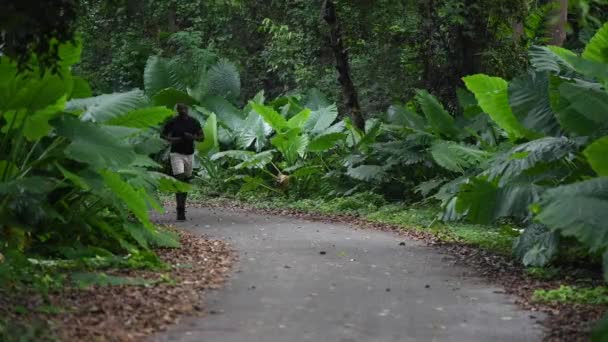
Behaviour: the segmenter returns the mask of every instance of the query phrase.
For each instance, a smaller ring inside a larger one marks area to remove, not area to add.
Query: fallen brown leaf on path
[[[138,277],[146,279],[157,279],[163,275],[171,281],[148,286],[95,286],[85,289],[69,288],[61,292],[49,294],[49,305],[63,309],[58,313],[50,314],[36,313],[36,309],[43,304],[42,296],[29,294],[16,298],[0,292],[0,316],[33,321],[46,320],[51,322],[56,334],[63,341],[139,341],[156,332],[164,330],[184,316],[200,316],[205,314],[202,308],[204,291],[221,287],[229,274],[235,258],[233,251],[227,243],[178,231],[182,247],[175,249],[160,249],[156,251],[161,259],[170,266],[170,270],[162,271],[122,270],[105,270],[107,274],[125,277]],[[18,317],[10,308],[17,306],[28,307],[30,314]]]

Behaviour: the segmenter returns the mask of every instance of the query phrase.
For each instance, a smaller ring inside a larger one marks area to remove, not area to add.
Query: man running
[[[171,143],[170,159],[172,171],[175,178],[186,183],[190,182],[192,177],[194,153],[194,142],[202,138],[203,132],[200,124],[198,120],[188,115],[188,107],[180,102],[177,106],[177,115],[166,123],[162,130],[162,137]],[[177,215],[177,221],[186,221],[185,212],[187,193],[176,193]]]

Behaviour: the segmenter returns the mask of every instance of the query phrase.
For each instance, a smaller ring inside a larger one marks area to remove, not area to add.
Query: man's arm
[[[196,129],[194,134],[189,133],[185,133],[185,136],[190,139],[193,140],[199,141],[202,140],[203,136],[204,136],[202,128],[198,122],[197,120],[196,123]]]
[[[165,125],[162,130],[161,134],[161,138],[171,143],[176,143],[182,140],[180,137],[174,137],[172,136],[171,127],[171,121],[170,121],[165,124]]]

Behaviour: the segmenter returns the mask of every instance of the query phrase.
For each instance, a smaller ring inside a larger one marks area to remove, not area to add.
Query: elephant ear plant
[[[173,113],[164,107],[153,107],[141,91],[92,97],[88,84],[82,79],[72,75],[71,66],[79,61],[81,46],[68,44],[58,46],[61,62],[57,70],[41,72],[34,57],[27,71],[19,71],[15,63],[6,57],[0,57],[0,242],[0,251],[8,258],[32,251],[38,254],[69,258],[77,256],[95,257],[120,254],[157,260],[150,248],[154,246],[176,247],[180,244],[173,235],[158,230],[150,221],[148,213],[151,208],[161,210],[157,191],[183,191],[186,186],[156,171],[160,167],[149,156],[164,148],[164,144],[154,138],[153,128]]]

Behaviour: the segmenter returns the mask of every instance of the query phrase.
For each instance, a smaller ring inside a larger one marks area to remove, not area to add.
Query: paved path
[[[189,209],[189,221],[179,225],[190,231],[228,240],[239,251],[240,259],[234,275],[226,288],[207,296],[208,316],[201,319],[187,319],[167,333],[155,336],[151,341],[254,342],[298,342],[303,341],[326,342],[481,341],[541,341],[541,330],[530,316],[538,314],[518,310],[500,290],[466,274],[469,270],[453,265],[450,258],[417,242],[407,241],[405,246],[400,246],[401,238],[389,233],[353,229],[346,226],[304,221],[290,218],[261,216],[224,210]],[[172,215],[160,219],[170,222]]]

